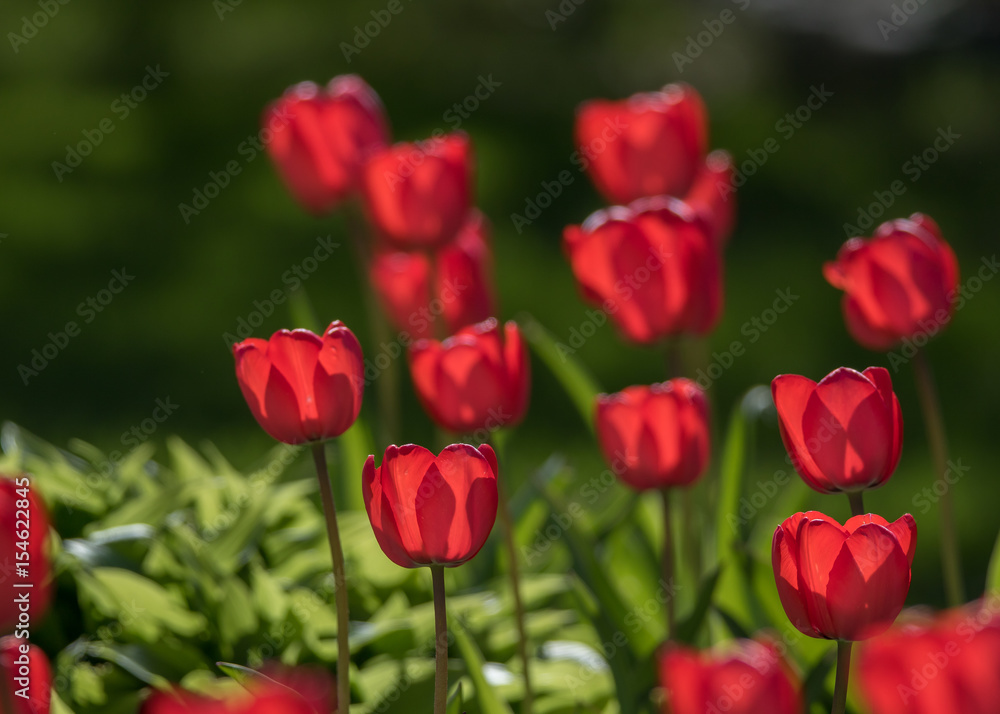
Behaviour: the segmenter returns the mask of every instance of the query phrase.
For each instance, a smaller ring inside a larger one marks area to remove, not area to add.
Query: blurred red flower
[[[611,204],[626,204],[640,198],[661,195],[684,196],[691,187],[705,157],[708,137],[707,116],[701,97],[692,87],[682,83],[669,85],[657,92],[639,93],[621,101],[592,100],[581,105],[576,114],[575,137],[579,152],[587,159],[586,168],[597,188]]]
[[[930,217],[917,213],[906,219],[899,219],[881,224],[871,239],[853,238],[844,243],[835,261],[824,264],[823,273],[829,284],[844,291],[842,306],[849,333],[862,345],[873,350],[888,350],[904,339],[916,339],[921,335],[927,340],[945,326],[953,315],[957,295],[959,276],[958,264],[952,249],[943,239],[937,225]]]
[[[496,319],[491,319],[465,328],[446,340],[423,339],[412,345],[409,352],[410,369],[417,394],[425,410],[440,427],[455,433],[467,433],[484,429],[488,431],[517,424],[526,413],[530,390],[530,365],[527,349],[518,326],[513,322],[507,322],[502,329]]]
[[[861,691],[873,714],[937,714],[943,712],[960,712],[964,714],[996,714],[1000,709],[1000,619],[997,596],[992,595],[982,602],[940,614],[933,620],[896,627],[880,637],[865,643],[858,656],[858,673]]]
[[[668,645],[660,659],[660,681],[668,696],[664,714],[708,714],[725,712],[729,714],[800,714],[803,704],[798,682],[771,643],[743,639],[734,641],[724,650],[713,652],[699,652],[682,646]]]
[[[909,589],[912,563],[916,541],[916,523],[908,513],[891,524],[876,514],[854,516],[843,525],[822,513],[811,511],[790,516],[775,531],[772,546],[772,563],[778,592],[786,614],[797,629],[811,637],[851,641],[868,639],[885,631],[900,613]]]
[[[639,200],[628,206],[618,206],[596,212],[580,226],[567,226],[564,232],[564,247],[583,297],[606,311],[626,338],[639,343],[651,343],[668,336],[686,332],[705,334],[713,328],[721,314],[723,295],[721,259],[708,225],[684,202],[666,196]]]
[[[704,473],[709,460],[710,448],[708,403],[703,392],[694,382],[684,378],[677,378],[667,382],[646,386],[631,386],[619,393],[599,395],[596,400],[595,421],[599,444],[606,460],[620,479],[633,488],[640,490],[690,485]]]
[[[376,468],[374,456],[369,456],[363,468],[363,494],[368,515],[377,540],[383,551],[395,564],[409,568],[434,565],[457,566],[471,559],[483,546],[495,522],[498,502],[496,457],[490,445],[482,445],[477,449],[467,444],[451,444],[437,456],[423,447],[410,444],[387,447],[380,466]]]
[[[333,321],[321,337],[305,329],[279,330],[268,340],[250,338],[233,346],[238,382],[249,407],[261,427],[274,438],[290,445],[324,440],[340,435],[354,423],[360,411],[364,388],[364,368],[361,347],[353,333],[341,321]]]
[[[51,668],[47,658],[41,649],[13,636],[0,638],[0,675],[5,677],[6,690],[10,697],[10,702],[4,702],[0,691],[0,712],[7,714],[49,714],[51,693]]]
[[[362,183],[368,216],[380,235],[399,249],[424,249],[439,246],[454,238],[465,221],[472,204],[472,167],[471,144],[466,134],[459,132],[417,143],[399,143],[375,153],[364,167]]]
[[[48,610],[52,599],[51,566],[48,552],[50,521],[44,505],[24,474],[15,476],[0,475],[0,553],[4,575],[0,580],[0,633],[13,633],[17,624],[38,623]],[[31,588],[17,588],[15,584],[30,584]],[[26,610],[22,610],[23,598],[27,598]]]
[[[246,692],[224,699],[212,698],[181,691],[158,691],[151,695],[143,704],[140,714],[317,714],[315,709],[302,697],[295,692],[283,686],[275,685],[256,687],[252,693]]]
[[[716,243],[721,248],[725,246],[729,239],[736,219],[736,208],[735,189],[733,184],[735,168],[731,155],[723,150],[717,150],[710,153],[695,178],[694,183],[684,199],[709,226]]]
[[[372,282],[388,316],[395,326],[415,339],[434,336],[436,322],[441,320],[448,335],[468,325],[485,320],[496,311],[491,282],[491,255],[489,241],[489,223],[479,211],[473,210],[456,237],[431,253],[390,250],[382,250],[375,255],[370,272]]]
[[[364,162],[371,153],[385,146],[389,140],[389,128],[380,99],[371,87],[356,75],[342,75],[333,78],[324,89],[311,82],[304,82],[289,88],[284,95],[269,106],[262,117],[263,128],[271,132],[266,147],[285,183],[295,198],[313,213],[325,213],[359,189],[360,172]]]
[[[837,368],[818,383],[799,375],[779,375],[772,382],[772,393],[777,411],[782,439],[797,471],[809,486],[822,493],[851,492],[878,487],[887,481],[895,469],[901,453],[903,430],[901,410],[887,370],[880,367],[871,367],[860,373],[850,368]]]

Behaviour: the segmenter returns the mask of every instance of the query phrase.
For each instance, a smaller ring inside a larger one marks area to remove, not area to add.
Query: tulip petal
[[[889,627],[902,609],[910,585],[910,568],[905,554],[893,533],[883,526],[873,523],[859,526],[846,540],[844,546],[829,571],[827,593],[828,605],[834,627],[828,632],[835,633],[838,639],[857,640],[873,637]]]
[[[807,404],[817,386],[815,382],[799,375],[786,374],[775,377],[771,386],[772,395],[779,418],[779,430],[786,449],[797,471],[807,484],[816,490],[826,493],[834,492],[836,488],[815,463],[803,427],[803,418]]]
[[[844,547],[848,536],[842,527],[827,520],[812,519],[803,521],[800,525],[797,539],[799,552],[798,569],[799,578],[798,591],[804,603],[810,621],[821,635],[831,639],[836,637],[837,632],[831,609],[835,604],[828,594],[828,588],[831,582],[831,570]]]
[[[383,492],[393,512],[403,548],[416,563],[430,564],[423,536],[420,515],[421,507],[432,501],[443,479],[435,463],[435,456],[422,446],[407,444],[392,450],[387,449],[381,467],[381,477]],[[433,479],[424,487],[425,480],[429,472]],[[421,486],[426,490],[421,493]]]
[[[395,563],[403,567],[412,568],[418,566],[409,555],[402,545],[402,538],[393,511],[393,506],[383,487],[381,470],[374,467],[374,456],[370,455],[363,466],[362,481],[363,497],[375,537],[384,553]],[[386,450],[386,455],[397,447],[391,446]],[[383,457],[383,466],[388,458]]]
[[[364,367],[361,347],[353,333],[340,323],[335,321],[328,329],[322,339],[322,347],[318,356],[313,381],[313,390],[318,418],[324,437],[337,437],[353,424],[359,415],[364,391]]]
[[[798,545],[794,533],[780,526],[775,532],[772,544],[772,563],[776,585],[781,603],[789,619],[795,627],[805,634],[814,637],[819,635],[812,623],[799,590],[798,555]]]
[[[887,369],[879,367],[870,367],[862,372],[877,388],[885,404],[893,436],[890,457],[885,468],[883,482],[894,472],[901,454],[903,435],[903,423],[900,405],[892,387],[891,378]]]
[[[451,565],[457,565],[471,558],[482,548],[495,522],[498,500],[494,453],[492,458],[466,444],[456,444],[446,447],[437,458],[437,462],[445,479],[453,488],[457,502],[466,506],[463,514],[454,513],[447,542],[447,558],[441,561]]]

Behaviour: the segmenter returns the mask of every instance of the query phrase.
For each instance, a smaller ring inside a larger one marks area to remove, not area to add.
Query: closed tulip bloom
[[[476,555],[484,544],[495,522],[498,502],[496,457],[491,447],[483,444],[477,449],[467,444],[454,444],[447,447],[437,456],[422,446],[410,445],[387,447],[380,467],[375,467],[374,456],[369,456],[364,466],[362,483],[365,505],[378,543],[389,559],[400,566],[410,568],[435,565],[452,567],[462,564]]]
[[[925,340],[934,335],[949,322],[954,311],[959,279],[958,264],[951,247],[945,242],[937,225],[930,217],[917,213],[908,218],[891,221],[881,224],[871,239],[853,238],[844,243],[835,261],[824,264],[823,274],[831,285],[844,291],[842,306],[849,333],[862,345],[872,350],[887,351],[904,339],[913,339],[923,333]]]
[[[389,131],[382,104],[374,90],[356,75],[342,75],[332,79],[324,89],[311,82],[303,82],[290,88],[265,111],[262,122],[270,137],[266,142],[266,147],[282,178],[295,198],[313,213],[324,214],[359,189],[361,169],[368,156],[388,143]]]
[[[704,164],[697,174],[690,190],[683,199],[708,225],[717,245],[721,248],[725,246],[732,232],[736,217],[736,191],[733,183],[735,169],[731,155],[721,149],[708,154]]]
[[[599,444],[606,460],[620,479],[634,489],[641,490],[690,485],[703,474],[708,464],[710,450],[708,405],[703,391],[693,382],[685,378],[676,378],[667,382],[646,386],[631,386],[619,393],[599,395],[596,400],[595,421]]]
[[[436,320],[442,319],[446,334],[453,334],[463,327],[485,320],[496,312],[491,280],[491,258],[488,223],[479,211],[472,211],[465,225],[454,239],[432,253],[387,250],[377,253],[372,263],[370,275],[383,306],[394,325],[414,339],[434,336]],[[430,283],[433,275],[433,290]]]
[[[933,620],[897,626],[882,636],[865,644],[859,655],[860,688],[872,714],[939,714],[945,712],[968,714],[996,714],[1000,708],[1000,623],[993,601],[991,609],[982,603],[940,614]]]
[[[799,714],[802,710],[802,699],[798,682],[772,644],[753,640],[741,639],[733,642],[726,649],[713,652],[701,652],[681,646],[669,645],[660,659],[660,681],[667,694],[667,702],[663,714],[712,714],[725,712],[729,714]]]
[[[0,558],[3,562],[5,577],[0,578],[0,633],[12,633],[19,622],[39,623],[49,608],[52,596],[51,579],[51,562],[48,554],[50,522],[45,507],[25,475],[9,476],[0,475]],[[17,599],[28,590],[16,585],[31,585],[28,611],[22,614]],[[15,572],[15,566],[22,566],[27,575]],[[24,548],[18,547],[19,542],[25,544]]]
[[[722,264],[710,227],[686,203],[667,197],[640,200],[626,207],[614,207],[594,213],[580,226],[568,226],[564,232],[564,247],[583,298],[606,311],[625,338],[638,343],[652,343],[669,336],[684,333],[706,334],[715,326],[722,309]]]
[[[613,204],[626,204],[639,198],[661,195],[684,196],[691,187],[706,154],[708,135],[706,111],[700,95],[691,87],[683,83],[668,85],[658,92],[640,93],[621,101],[593,100],[585,103],[578,109],[575,124],[575,140],[581,154],[587,160],[586,168],[597,189]]]
[[[460,132],[418,143],[400,143],[377,152],[365,166],[363,178],[363,190],[369,217],[381,236],[398,248],[405,250],[433,248],[453,239],[465,221],[472,204],[472,167],[471,146],[467,136]]]
[[[795,514],[784,521],[775,532],[772,545],[772,562],[778,593],[786,614],[797,629],[811,637],[850,641],[864,640],[879,635],[889,627],[901,611],[909,589],[912,563],[916,541],[916,523],[908,513],[891,524],[875,514],[854,516],[842,526],[829,516],[815,511]]]
[[[5,677],[5,688],[10,697],[9,702],[4,702],[2,690],[0,692],[0,710],[5,714],[49,714],[52,682],[50,664],[43,651],[25,640],[10,636],[0,638],[0,676]],[[26,698],[13,693],[26,690]],[[25,688],[24,680],[28,680]]]
[[[818,383],[800,375],[779,375],[772,381],[772,393],[777,411],[782,439],[797,471],[809,486],[822,493],[855,492],[880,486],[893,474],[900,456],[903,432],[901,410],[887,369],[871,366],[862,373],[848,368],[837,368]]]
[[[497,320],[491,319],[465,328],[445,340],[424,339],[412,344],[409,353],[411,374],[418,397],[428,415],[442,428],[455,433],[468,433],[484,429],[492,430],[515,425],[523,418],[528,405],[530,386],[530,365],[527,349],[518,326],[513,322],[504,323],[502,330]]]
[[[237,380],[250,409],[262,428],[274,438],[288,444],[301,444],[329,439],[340,435],[354,423],[360,411],[364,387],[364,368],[361,347],[353,333],[341,321],[333,321],[321,337],[305,329],[279,330],[268,340],[250,338],[234,345]]]

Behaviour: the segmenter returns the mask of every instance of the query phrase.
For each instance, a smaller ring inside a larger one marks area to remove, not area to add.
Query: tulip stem
[[[448,636],[445,595],[444,566],[433,564],[430,568],[432,576],[435,623],[435,663],[434,714],[445,714],[447,705],[448,683]]]
[[[855,492],[848,492],[847,495],[850,504],[852,516],[864,515],[865,511],[863,496],[863,491],[857,491]]]
[[[337,671],[337,683],[338,707],[343,711],[347,711],[351,702],[350,683],[349,612],[345,565],[337,521],[334,497],[328,470],[324,443],[315,443],[312,449],[320,490],[333,564],[333,571],[335,583],[335,596],[338,626],[337,631],[338,648]]]
[[[837,666],[831,714],[844,714],[846,710],[846,705],[848,690],[851,661],[852,641],[837,641]]]
[[[674,560],[674,544],[671,511],[670,488],[662,488],[661,492],[663,509],[663,519],[664,537],[662,557],[662,564],[663,586],[671,593],[673,585],[675,565]],[[674,598],[668,595],[665,605],[667,625],[667,639],[673,639],[675,634],[675,607]]]
[[[918,350],[914,358],[914,371],[935,471],[938,479],[943,479],[948,470],[947,444],[940,403],[930,365],[923,350]],[[965,602],[962,580],[960,559],[953,504],[950,484],[946,484],[944,491],[940,498],[939,509],[941,536],[941,556],[947,599],[952,608]]]
[[[372,258],[368,243],[361,209],[353,204],[345,207],[345,217],[349,238],[351,242],[366,312],[373,343],[380,345],[395,344],[389,333],[387,319],[377,297],[369,274]],[[388,366],[379,372],[378,379],[377,395],[379,410],[379,423],[382,430],[382,438],[385,443],[397,443],[396,435],[399,429],[400,377],[397,361],[390,353]]]
[[[524,686],[524,695],[520,709],[521,714],[531,714],[533,705],[533,692],[530,675],[528,637],[525,621],[525,612],[520,589],[520,578],[514,529],[514,524],[504,479],[498,478],[497,482],[499,498],[499,512],[503,524],[504,538],[508,556],[508,573],[512,589],[516,623],[518,631],[518,645],[519,655],[522,659]]]

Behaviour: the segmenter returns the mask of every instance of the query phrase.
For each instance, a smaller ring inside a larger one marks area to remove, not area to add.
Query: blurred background
[[[688,373],[727,361],[722,353],[738,340],[745,350],[708,389],[719,431],[745,391],[785,371],[819,378],[837,366],[888,366],[903,406],[906,434],[901,465],[888,486],[868,496],[868,507],[891,519],[913,511],[922,535],[910,601],[943,604],[936,545],[937,509],[918,495],[933,479],[910,366],[861,349],[848,337],[840,313],[839,296],[819,272],[856,227],[867,235],[879,221],[921,211],[935,217],[959,257],[964,283],[998,252],[995,219],[1000,146],[1000,7],[990,1],[932,0],[823,2],[782,0],[653,3],[603,0],[396,1],[394,15],[383,0],[293,1],[189,0],[157,3],[15,1],[0,8],[0,118],[0,319],[6,332],[0,362],[1,416],[61,446],[76,437],[111,452],[177,434],[195,444],[210,439],[238,467],[259,461],[272,443],[254,422],[237,387],[225,339],[327,235],[342,246],[303,283],[320,321],[342,319],[358,333],[369,359],[380,353],[369,330],[341,215],[317,220],[299,209],[256,144],[262,108],[292,83],[358,72],[382,95],[396,140],[414,140],[459,126],[473,138],[477,157],[477,201],[492,222],[502,318],[531,313],[566,345],[589,318],[560,249],[561,231],[603,205],[571,157],[574,108],[589,97],[618,98],[680,80],[694,84],[710,108],[712,148],[727,148],[744,167],[737,228],[727,250],[726,316],[705,345],[686,345]],[[928,351],[938,379],[952,455],[969,469],[954,489],[969,593],[980,593],[998,524],[996,475],[1000,283],[985,279]],[[508,446],[515,483],[555,450],[570,454],[583,481],[605,468],[571,402],[543,364],[535,362],[532,410]],[[663,353],[626,345],[606,323],[574,353],[606,390],[664,379]],[[748,494],[786,464],[772,413],[760,430]],[[430,443],[434,433],[405,380],[403,441]],[[526,226],[513,220],[565,169],[574,179]],[[797,296],[787,312],[764,330],[753,326],[773,304],[778,289]],[[291,322],[282,305],[253,334],[264,337]],[[848,504],[811,493],[808,504],[845,518]],[[485,81],[494,89],[464,116],[455,110]],[[226,184],[199,207],[195,196],[224,173]],[[150,421],[159,400],[176,405],[163,424]],[[108,292],[115,270],[132,277],[119,293]],[[827,96],[818,109],[799,110],[818,91]],[[78,334],[61,336],[70,320],[80,325]],[[761,152],[772,137],[779,151]]]

